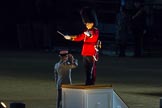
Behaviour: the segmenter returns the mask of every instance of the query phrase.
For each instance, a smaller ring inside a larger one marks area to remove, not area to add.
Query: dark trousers
[[[62,89],[57,89],[57,97],[56,104],[56,108],[62,108],[62,102],[61,104],[62,100]]]
[[[86,78],[85,85],[94,85],[95,84],[96,76],[96,62],[93,57],[94,56],[83,56],[83,61],[85,69],[86,74]]]

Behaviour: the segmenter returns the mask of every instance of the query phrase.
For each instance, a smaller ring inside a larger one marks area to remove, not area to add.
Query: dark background
[[[100,37],[103,42],[104,46],[113,46],[109,44],[115,44],[115,28],[114,30],[116,14],[119,10],[120,5],[121,1],[119,0],[67,0],[14,0],[16,1],[10,0],[4,0],[6,1],[1,1],[0,6],[1,19],[0,22],[0,50],[41,50],[47,49],[51,50],[59,46],[71,46],[80,47],[81,43],[71,43],[63,39],[63,37],[56,33],[57,29],[65,34],[79,34],[84,28],[79,12],[80,9],[84,6],[91,6],[96,9],[97,15],[99,21]],[[161,30],[162,20],[161,22],[162,14],[162,6],[160,2],[155,3],[149,0],[145,0],[144,4],[147,8],[148,31],[144,43],[147,48],[145,49],[151,51],[157,50],[155,51],[161,51],[162,47],[161,40],[162,42]],[[131,7],[132,0],[128,0],[124,2],[129,2]],[[102,47],[106,49],[107,51],[107,47]]]

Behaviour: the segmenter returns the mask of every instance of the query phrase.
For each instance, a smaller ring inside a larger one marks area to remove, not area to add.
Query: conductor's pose
[[[81,34],[71,36],[69,35],[65,35],[64,38],[68,40],[75,41],[81,41],[85,42],[83,44],[81,55],[82,53],[84,66],[85,67],[86,77],[85,85],[93,85],[95,84],[96,76],[96,62],[98,59],[98,43],[101,43],[98,41],[99,35],[99,31],[96,27],[96,26],[98,23],[96,14],[94,10],[95,9],[93,9],[89,7],[83,7],[80,12],[82,19],[83,23],[85,24],[86,28]]]

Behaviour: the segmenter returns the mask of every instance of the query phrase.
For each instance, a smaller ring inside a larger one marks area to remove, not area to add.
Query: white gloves
[[[93,36],[92,35],[90,31],[85,31],[84,34],[89,37]]]
[[[68,40],[71,40],[71,36],[67,35],[65,35],[64,38]]]

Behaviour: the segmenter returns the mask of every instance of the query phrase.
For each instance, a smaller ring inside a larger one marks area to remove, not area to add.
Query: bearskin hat
[[[96,13],[94,9],[90,7],[84,7],[80,10],[80,14],[82,18],[83,23],[89,23],[93,22],[96,27],[98,25],[98,21]]]

